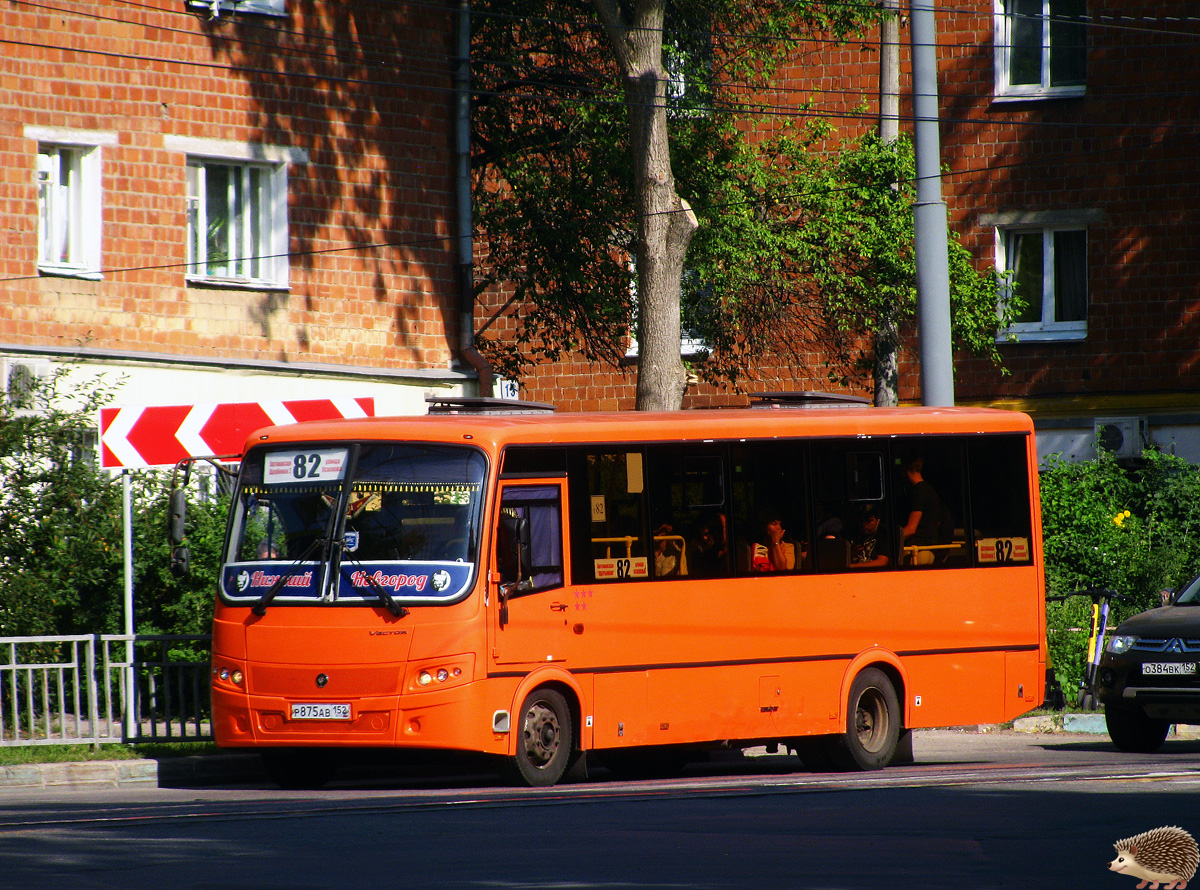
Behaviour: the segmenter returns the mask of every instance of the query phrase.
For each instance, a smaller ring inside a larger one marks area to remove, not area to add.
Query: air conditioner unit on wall
[[[32,395],[38,384],[50,377],[54,368],[50,361],[39,359],[7,358],[0,361],[0,385],[4,395],[13,406],[19,409],[31,408]]]
[[[1141,456],[1147,429],[1147,422],[1145,417],[1118,417],[1114,418],[1094,418],[1095,443],[1097,454],[1104,450],[1119,458],[1132,458]]]

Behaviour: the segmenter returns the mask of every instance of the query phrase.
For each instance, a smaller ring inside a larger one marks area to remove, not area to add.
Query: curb
[[[1035,733],[1068,733],[1108,735],[1104,714],[1100,713],[1077,714],[1069,713],[1020,718],[1013,722],[1013,729],[1020,732]],[[1167,738],[1186,739],[1200,739],[1200,725],[1174,724]]]
[[[189,756],[159,760],[126,760],[47,763],[35,763],[0,767],[0,788],[19,790],[94,790],[106,788],[128,788],[187,787],[228,782],[246,782],[267,781],[258,754],[218,754]]]

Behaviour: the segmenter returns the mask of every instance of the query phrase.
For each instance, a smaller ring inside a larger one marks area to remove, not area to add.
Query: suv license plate
[[[1183,662],[1181,663],[1144,663],[1142,666],[1142,675],[1171,675],[1196,674],[1196,663],[1192,662]]]
[[[351,716],[351,708],[349,703],[292,703],[291,708],[291,720],[349,720]]]

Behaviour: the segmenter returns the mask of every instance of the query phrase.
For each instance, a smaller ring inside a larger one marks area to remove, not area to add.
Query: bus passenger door
[[[571,606],[566,595],[566,529],[564,480],[502,482],[499,511],[495,518],[493,539],[496,543],[492,561],[490,600],[493,617],[493,657],[497,663],[550,663],[566,661],[570,637]]]

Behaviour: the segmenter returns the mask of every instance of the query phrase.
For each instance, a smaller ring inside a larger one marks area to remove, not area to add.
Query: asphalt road
[[[285,890],[360,888],[796,888],[1133,888],[1137,881],[1106,871],[1115,840],[1169,823],[1200,833],[1200,741],[1171,741],[1158,756],[1123,756],[1102,736],[920,732],[915,747],[918,764],[864,774],[807,774],[789,757],[759,757],[692,768],[681,778],[631,783],[603,779],[547,789],[505,789],[489,775],[390,767],[359,772],[319,792],[285,792],[255,780],[183,787],[16,791],[0,795],[0,888],[122,888],[126,890]]]

